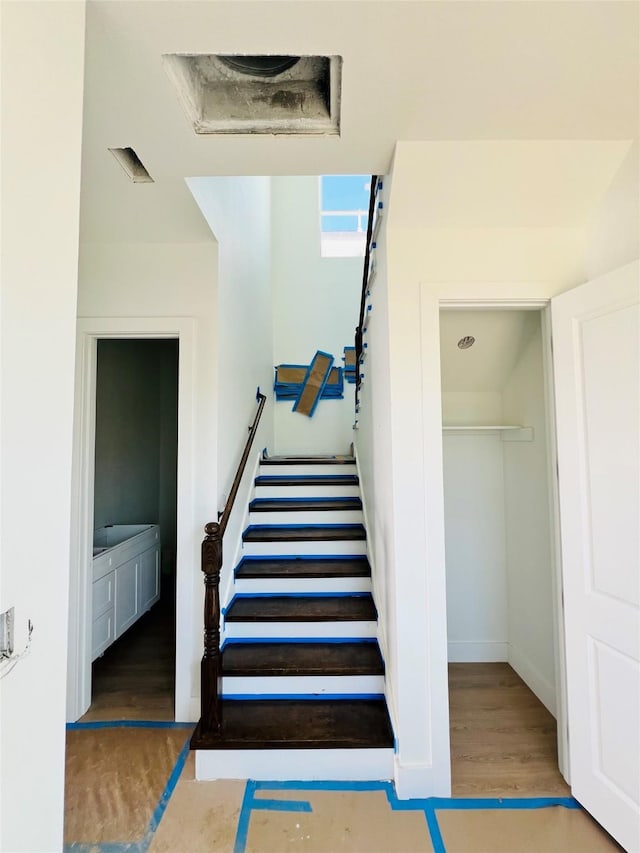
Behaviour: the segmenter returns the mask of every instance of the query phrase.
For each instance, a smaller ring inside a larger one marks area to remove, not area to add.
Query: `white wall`
[[[273,334],[271,320],[271,252],[270,233],[271,179],[262,177],[193,179],[187,182],[209,225],[219,241],[219,262],[217,324],[208,334],[214,332],[217,358],[217,415],[218,475],[216,508],[222,509],[228,496],[247,438],[247,428],[253,421],[257,409],[256,392],[258,387],[268,397],[259,428],[225,535],[220,586],[222,607],[232,593],[234,560],[246,518],[247,502],[255,456],[262,448],[273,446],[273,397],[272,386]],[[202,616],[199,610],[196,617],[199,626],[197,654],[201,655]],[[217,520],[211,511],[208,520]]]
[[[509,629],[508,625],[504,479],[502,443],[499,434],[446,434],[443,439],[443,461],[444,479],[448,649],[450,662],[487,661],[506,661],[508,657]]]
[[[400,261],[388,228],[393,201],[393,176],[385,178],[383,197],[386,211],[378,241],[378,270],[372,291],[373,308],[367,339],[369,344],[357,442],[374,564],[378,605],[381,611],[388,694],[398,745],[394,780],[400,798],[448,793],[450,789],[446,684],[446,630],[444,576],[427,575],[421,550],[424,546],[426,511],[420,471],[421,455],[413,452],[421,431],[420,376],[420,313],[417,309],[418,289],[396,274]],[[440,627],[424,618],[428,600],[442,601]],[[425,649],[433,647],[433,655],[425,655]],[[439,393],[435,404],[440,417]]]
[[[503,441],[506,530],[506,551],[508,570],[508,614],[509,662],[551,712],[556,714],[554,639],[554,609],[549,498],[547,428],[540,315],[536,316],[537,323],[502,392],[505,422],[533,426],[533,441]]]
[[[247,436],[247,427],[253,419],[256,406],[255,398],[257,386],[270,398],[263,419],[261,441],[272,445],[272,416],[267,409],[271,406],[273,343],[271,316],[270,179],[261,177],[238,178],[190,178],[187,183],[219,244],[219,267],[216,323],[207,330],[208,337],[214,335],[217,355],[218,455],[218,501],[221,508],[230,488]]]
[[[504,423],[502,409],[502,394],[498,391],[442,391],[442,420],[444,425],[459,426],[468,425],[472,426],[498,424]]]
[[[625,265],[640,257],[640,143],[636,140],[616,174],[608,191],[591,220],[587,235],[587,278],[591,279]]]
[[[319,182],[318,177],[277,177],[272,179],[272,247],[274,363],[308,364],[317,350],[332,353],[335,366],[343,366],[343,346],[354,346],[355,327],[358,323],[363,270],[363,258],[324,258],[320,257]],[[354,386],[345,384],[344,400],[321,400],[311,418],[292,412],[292,401],[280,401],[275,404],[275,453],[325,452],[346,453],[352,440],[352,426],[354,418]]]
[[[1,5],[2,53],[2,255],[1,465],[2,469],[0,611],[15,606],[18,650],[25,644],[28,619],[34,624],[30,655],[0,682],[0,850],[34,852],[61,850],[63,838],[65,675],[67,633],[73,384],[78,245],[85,13],[84,2],[36,3],[6,2]]]

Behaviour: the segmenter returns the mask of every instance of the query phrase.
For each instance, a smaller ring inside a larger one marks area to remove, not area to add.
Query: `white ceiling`
[[[207,239],[209,232],[183,181],[186,176],[262,174],[387,173],[396,141],[491,140],[629,140],[638,135],[638,25],[640,5],[636,2],[483,1],[433,0],[288,0],[88,0],[83,175],[82,239],[89,240],[189,241]],[[195,136],[162,65],[161,54],[172,53],[253,53],[341,55],[343,59],[341,136],[316,138]],[[106,148],[133,146],[155,180],[155,184],[131,185]],[[571,186],[579,186],[579,171],[572,170]]]
[[[441,310],[440,315],[441,379],[443,392],[501,392],[530,337],[540,326],[540,311],[492,310]],[[475,337],[475,343],[469,349],[461,350],[457,345],[460,339],[469,335]]]
[[[606,192],[631,145],[629,141],[602,140],[596,141],[570,140],[494,140],[411,143],[401,143],[403,155],[410,157],[410,164],[394,176],[394,189],[403,200],[402,210],[394,211],[394,224],[405,227],[460,228],[574,228],[586,225]]]

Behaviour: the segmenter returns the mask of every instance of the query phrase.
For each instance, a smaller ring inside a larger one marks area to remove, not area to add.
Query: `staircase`
[[[191,743],[196,750],[196,774],[199,779],[242,778],[277,780],[371,780],[392,778],[394,740],[384,695],[384,665],[377,642],[377,613],[371,594],[371,577],[355,462],[352,457],[320,458],[292,458],[262,459],[255,483],[255,496],[249,505],[249,523],[243,535],[243,557],[235,569],[235,593],[225,612],[221,658],[222,680],[222,727],[219,735],[203,737],[197,728]]]

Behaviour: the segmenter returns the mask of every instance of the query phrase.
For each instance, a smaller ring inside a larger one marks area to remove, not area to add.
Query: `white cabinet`
[[[140,557],[139,574],[139,609],[141,613],[146,612],[159,597],[159,589],[160,571],[159,558],[160,550],[157,546],[148,549],[142,553]]]
[[[119,566],[115,570],[115,639],[119,637],[136,621],[138,614],[138,589],[139,557],[128,561]]]
[[[147,611],[160,598],[160,534],[158,525],[125,525],[103,528],[96,532],[93,563],[92,616],[92,661],[100,655]]]

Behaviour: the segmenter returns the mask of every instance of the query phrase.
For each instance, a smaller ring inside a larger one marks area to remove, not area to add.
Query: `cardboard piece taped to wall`
[[[307,372],[299,397],[294,403],[293,410],[303,415],[312,416],[319,401],[323,389],[327,382],[334,359],[333,355],[318,350],[312,360]]]
[[[275,366],[275,372],[274,389],[277,401],[294,401],[299,398],[308,369],[308,365],[281,364]],[[320,399],[343,399],[344,393],[344,370],[340,367],[333,366],[330,371],[325,385],[320,395]]]

